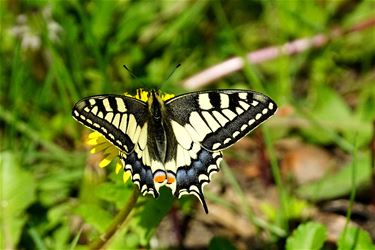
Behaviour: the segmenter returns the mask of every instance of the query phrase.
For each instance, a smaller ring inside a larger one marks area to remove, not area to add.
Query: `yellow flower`
[[[104,158],[99,162],[99,167],[103,168],[109,165],[119,154],[119,149],[113,145],[100,133],[95,131],[89,134],[86,143],[87,145],[91,146],[90,153],[94,154],[99,152],[103,152]],[[133,96],[125,92],[124,95],[128,96],[133,97],[142,101],[147,102],[148,98],[148,92],[142,89],[137,89],[137,94]],[[174,94],[159,93],[164,101],[174,97]],[[119,159],[116,164],[115,171],[117,175],[123,167],[122,163]],[[131,173],[128,171],[123,173],[123,181],[126,182],[131,177]]]

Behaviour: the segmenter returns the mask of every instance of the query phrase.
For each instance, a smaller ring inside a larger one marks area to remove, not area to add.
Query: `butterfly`
[[[76,103],[72,111],[72,117],[79,122],[102,135],[118,149],[120,158],[125,171],[130,171],[132,180],[139,188],[142,195],[150,194],[155,198],[159,196],[159,187],[164,186],[169,187],[174,195],[179,198],[184,195],[195,195],[201,203],[206,213],[209,212],[204,198],[203,187],[210,182],[213,173],[218,172],[222,156],[221,151],[232,145],[274,114],[277,109],[276,103],[266,95],[257,92],[246,90],[220,90],[193,92],[176,96],[166,99],[162,92],[155,90],[146,91],[146,98],[142,100],[125,95],[98,95],[85,98]],[[145,90],[138,90],[139,95],[143,94]]]

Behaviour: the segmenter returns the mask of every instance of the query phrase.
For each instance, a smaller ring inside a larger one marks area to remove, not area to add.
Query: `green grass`
[[[180,247],[163,242],[158,245],[155,234],[161,221],[173,221],[172,237],[187,230],[183,222],[188,221],[204,224],[199,218],[195,199],[185,197],[179,201],[174,200],[168,191],[163,191],[160,200],[140,197],[125,220],[116,222],[115,217],[131,204],[132,183],[123,184],[121,175],[114,175],[114,164],[103,170],[98,167],[98,157],[90,155],[84,141],[89,131],[71,119],[71,110],[75,102],[84,97],[96,94],[133,92],[137,88],[157,88],[170,93],[184,93],[183,80],[207,68],[236,56],[243,57],[248,53],[270,46],[278,46],[297,39],[330,33],[334,28],[347,30],[354,25],[373,18],[375,3],[370,1],[113,1],[28,1],[3,1],[0,5],[1,34],[0,39],[0,109],[1,229],[0,248],[49,249],[85,249],[93,245],[114,221],[119,224],[115,236],[105,245],[111,249],[120,249],[144,247]],[[263,92],[272,97],[280,107],[279,113],[257,131],[264,142],[263,152],[268,160],[272,175],[272,187],[276,189],[275,204],[266,203],[268,213],[246,199],[248,191],[231,170],[234,166],[225,167],[220,174],[225,181],[213,184],[222,187],[206,193],[209,201],[238,216],[256,229],[255,239],[260,248],[284,249],[294,227],[293,222],[306,220],[303,214],[293,214],[291,205],[298,197],[301,202],[331,200],[341,197],[349,198],[351,194],[361,195],[357,190],[369,190],[371,173],[369,144],[371,137],[371,125],[375,115],[374,61],[375,55],[374,26],[335,37],[323,46],[302,51],[294,55],[276,57],[258,64],[246,63],[243,69],[202,87],[206,89],[229,88],[251,89]],[[343,155],[346,160],[338,170],[314,183],[295,188],[287,179],[283,179],[279,166],[284,157],[277,146],[280,141],[294,137],[305,143]],[[349,228],[338,244],[341,248],[359,241],[358,246],[370,246],[368,233]],[[314,224],[302,224],[295,236],[289,240],[291,246],[303,242],[310,225],[322,233],[325,226]],[[220,192],[229,188],[239,201],[239,206],[226,201]],[[252,241],[240,236],[222,240],[237,247]],[[217,241],[222,235],[216,235],[202,247],[219,248]],[[208,217],[214,227],[230,231],[212,217]],[[124,63],[139,78],[135,79],[123,68]],[[182,64],[167,81],[167,77],[178,63]],[[317,238],[316,246],[321,246],[326,238]],[[352,181],[355,165],[356,183]],[[323,187],[330,189],[316,193]],[[34,48],[29,46],[37,40]],[[353,198],[353,203],[362,202]]]

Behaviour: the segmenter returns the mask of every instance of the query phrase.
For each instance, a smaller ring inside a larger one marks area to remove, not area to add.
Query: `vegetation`
[[[1,28],[0,107],[1,226],[0,249],[98,249],[103,246],[107,249],[155,248],[268,249],[374,249],[375,199],[374,151],[375,85],[374,1],[113,1],[29,1],[0,1]],[[71,118],[71,110],[75,102],[84,97],[96,94],[133,92],[139,88],[158,88],[166,92],[177,94],[200,89],[235,88],[256,90],[271,96],[279,105],[278,114],[226,152],[221,171],[205,189],[210,213],[206,216],[194,197],[173,198],[168,189],[163,189],[160,198],[140,197],[131,180],[124,183],[122,173],[115,174],[116,160],[105,168],[98,168],[103,154],[91,154],[87,141],[89,131]],[[235,56],[241,62],[251,51],[253,62],[239,63],[236,71],[222,63]],[[281,46],[302,38],[301,47],[277,47],[271,56],[261,49],[272,46]],[[219,66],[212,82],[205,71],[202,78],[188,78],[214,65]],[[182,66],[167,80],[168,75],[180,62]],[[124,63],[138,78],[134,79],[123,67]]]

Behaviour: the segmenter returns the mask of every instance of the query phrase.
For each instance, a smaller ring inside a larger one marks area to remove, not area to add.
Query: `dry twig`
[[[319,34],[312,37],[299,39],[280,46],[275,46],[269,47],[248,53],[245,57],[249,63],[257,64],[285,55],[291,55],[303,52],[311,48],[319,48],[338,37],[351,33],[360,31],[375,26],[375,18],[373,18],[355,25],[348,29],[334,29],[327,34]],[[210,83],[243,68],[245,64],[244,57],[234,57],[200,72],[183,81],[183,86],[188,89],[197,89],[209,84]]]

